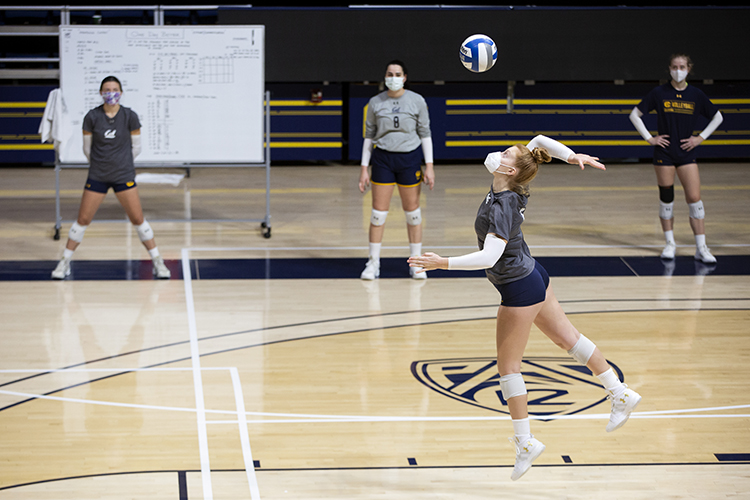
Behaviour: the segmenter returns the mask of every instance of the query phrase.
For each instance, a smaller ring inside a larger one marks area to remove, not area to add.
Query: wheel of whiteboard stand
[[[53,238],[56,241],[60,240],[60,228],[55,227]]]
[[[271,238],[271,227],[266,224],[265,225],[265,222],[261,224],[264,229],[263,233],[263,237],[267,239]]]

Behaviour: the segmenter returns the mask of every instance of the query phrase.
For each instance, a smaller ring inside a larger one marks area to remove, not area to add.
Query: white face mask
[[[499,167],[502,166],[512,169],[515,167],[502,163],[502,152],[495,152],[487,155],[486,159],[484,163],[487,169],[491,174],[498,173],[498,174],[511,175],[510,172],[498,171]]]
[[[672,78],[675,82],[679,83],[683,82],[686,78],[688,74],[688,72],[683,70],[672,70],[671,69],[670,74]]]
[[[395,92],[401,90],[404,85],[404,77],[385,77],[385,84],[388,89]]]

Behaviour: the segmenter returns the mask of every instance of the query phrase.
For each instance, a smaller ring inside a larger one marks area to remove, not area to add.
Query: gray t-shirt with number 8
[[[365,125],[365,138],[372,139],[376,147],[390,152],[410,152],[420,147],[422,138],[431,137],[429,114],[425,100],[421,95],[407,89],[400,98],[390,98],[386,90],[371,98],[368,104]]]

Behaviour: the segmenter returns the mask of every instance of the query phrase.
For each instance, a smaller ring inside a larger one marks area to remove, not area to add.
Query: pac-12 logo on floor
[[[606,401],[606,392],[588,368],[579,364],[570,357],[526,357],[522,363],[522,373],[528,393],[528,413],[537,416],[570,415],[589,409]],[[460,402],[493,411],[508,414],[508,407],[500,389],[496,358],[462,358],[416,361],[411,364],[411,372],[420,382],[436,392]],[[610,363],[622,381],[622,373],[618,367]]]

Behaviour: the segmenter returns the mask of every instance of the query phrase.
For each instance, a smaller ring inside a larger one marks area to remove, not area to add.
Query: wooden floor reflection
[[[325,499],[473,499],[498,497],[574,499],[741,498],[750,491],[750,362],[750,282],[745,275],[552,277],[552,285],[575,326],[594,341],[644,399],[629,423],[611,435],[604,431],[609,408],[601,389],[562,351],[534,329],[525,357],[524,374],[534,397],[532,431],[548,448],[520,482],[509,481],[515,452],[506,439],[512,432],[492,368],[497,291],[482,278],[392,279],[364,282],[357,279],[195,280],[7,281],[0,290],[2,321],[0,340],[0,499]],[[283,167],[273,172],[272,238],[266,240],[252,224],[154,223],[158,244],[167,258],[364,257],[370,200],[356,192],[356,167]],[[524,228],[533,253],[543,256],[654,256],[661,250],[651,166],[627,164],[599,173],[553,166],[535,184]],[[483,168],[460,165],[439,168],[436,191],[424,193],[425,247],[451,255],[473,248],[473,216],[488,184]],[[48,192],[34,194],[34,179],[48,172],[1,173],[7,181],[0,197],[0,246],[4,260],[53,261],[64,243],[52,240]],[[749,243],[747,165],[716,164],[702,170],[709,245],[718,257],[746,254]],[[193,213],[235,215],[258,208],[248,198],[258,187],[238,172],[191,175]],[[76,259],[146,259],[128,223],[93,223]],[[184,190],[145,185],[141,195],[152,219],[184,209]],[[398,200],[394,201],[386,234],[386,256],[402,256],[407,242]],[[681,254],[691,255],[691,238],[686,219],[676,224]],[[71,173],[65,204],[67,214],[76,209],[76,173]],[[110,199],[102,217],[119,209]]]

